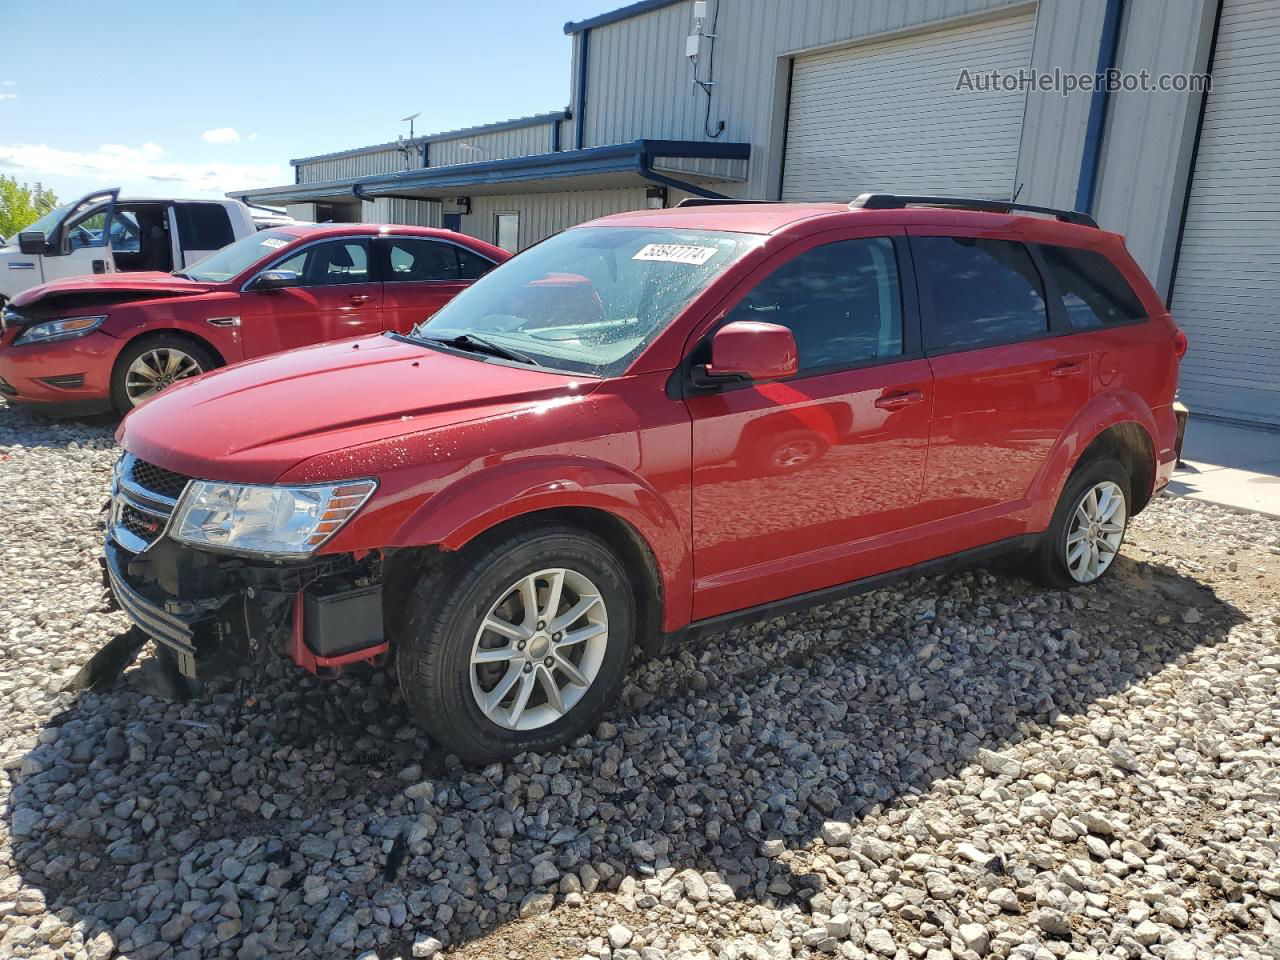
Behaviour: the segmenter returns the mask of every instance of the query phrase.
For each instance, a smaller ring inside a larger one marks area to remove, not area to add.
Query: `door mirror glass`
[[[40,256],[46,253],[48,246],[45,234],[41,231],[24,231],[19,233],[18,240],[20,250],[23,254]]]
[[[713,382],[741,381],[764,382],[781,379],[795,375],[798,369],[798,355],[795,339],[790,329],[781,325],[756,321],[734,321],[720,328],[713,336],[711,347],[712,361],[700,369],[701,377]]]
[[[298,273],[292,270],[281,269],[265,270],[257,276],[248,289],[258,291],[266,291],[282,289],[301,285],[302,280]]]

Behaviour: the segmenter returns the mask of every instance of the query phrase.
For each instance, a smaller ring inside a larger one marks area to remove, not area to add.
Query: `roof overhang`
[[[570,35],[598,27],[604,26],[647,13],[656,11],[683,1],[684,0],[640,0],[631,4],[581,21],[565,22],[564,29],[565,35]]]
[[[360,179],[361,192],[370,197],[389,195],[443,199],[463,194],[474,195],[617,188],[662,183],[677,178],[690,184],[745,181],[750,153],[750,144],[646,139],[621,144],[490,161],[411,170]]]
[[[354,195],[369,200],[380,196],[440,201],[459,196],[621,188],[662,184],[706,196],[720,196],[702,184],[745,182],[750,154],[749,143],[643,139],[621,144],[472,163],[412,169],[395,173],[233,192],[228,196],[280,203],[320,202],[349,199]]]

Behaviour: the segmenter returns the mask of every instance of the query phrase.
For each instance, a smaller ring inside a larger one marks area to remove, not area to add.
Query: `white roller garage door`
[[[1029,67],[1034,25],[1033,13],[908,37],[797,57],[793,69],[782,190],[783,199],[842,200],[871,189],[1007,199],[1013,189],[1025,96],[1021,91],[980,92],[955,90],[962,70],[1014,72]]]
[[[1190,348],[1182,367],[1181,394],[1192,410],[1237,419],[1280,424],[1280,6],[1272,0],[1227,0],[1223,8],[1213,69],[1213,88],[1208,97],[1171,305],[1176,321],[1189,334]]]

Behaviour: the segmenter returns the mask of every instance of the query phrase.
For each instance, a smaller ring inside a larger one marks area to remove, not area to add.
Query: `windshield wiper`
[[[428,341],[472,352],[486,353],[503,359],[535,366],[541,365],[532,357],[500,345],[474,334],[464,333],[450,338],[428,337],[420,338]]]

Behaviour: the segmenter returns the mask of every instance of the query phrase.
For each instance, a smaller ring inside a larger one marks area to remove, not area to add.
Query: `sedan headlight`
[[[38,323],[25,327],[14,340],[13,345],[71,339],[89,334],[98,328],[108,318],[104,315],[97,316],[65,318]]]
[[[288,557],[309,555],[340,529],[364,504],[376,488],[374,480],[356,480],[338,484],[288,487],[232,484],[204,481],[192,481],[185,492],[170,530],[175,539],[189,544],[228,551]]]

